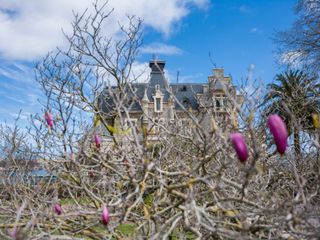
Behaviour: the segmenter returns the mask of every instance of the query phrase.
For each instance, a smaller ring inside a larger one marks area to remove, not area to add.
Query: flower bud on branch
[[[283,154],[285,153],[287,145],[287,142],[288,134],[286,126],[284,122],[278,115],[274,114],[270,116],[269,117],[267,123],[269,129],[272,134],[277,147],[278,152],[282,155]]]
[[[237,154],[239,160],[243,163],[245,163],[248,157],[248,152],[244,137],[239,133],[233,133],[230,138],[231,140],[231,142]]]

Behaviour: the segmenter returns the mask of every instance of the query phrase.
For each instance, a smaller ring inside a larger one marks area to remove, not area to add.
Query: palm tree
[[[276,113],[282,117],[287,124],[289,135],[293,134],[294,142],[294,149],[296,154],[300,156],[301,152],[299,133],[301,131],[311,131],[313,128],[311,114],[320,112],[320,84],[317,83],[317,78],[308,76],[307,74],[299,70],[288,70],[283,73],[277,74],[275,78],[278,83],[274,83],[268,84],[268,93],[265,97],[263,103],[265,107],[265,111],[266,116],[272,113]]]

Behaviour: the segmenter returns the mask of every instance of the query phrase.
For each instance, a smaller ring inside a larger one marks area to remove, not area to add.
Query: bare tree
[[[320,58],[320,4],[318,0],[299,0],[296,6],[296,14],[298,15],[298,19],[294,23],[290,30],[277,33],[276,37],[276,41],[280,46],[279,48],[281,56],[282,61],[291,63],[293,65],[303,65],[303,69],[309,69],[310,72],[314,74],[319,74],[320,68],[319,60]]]

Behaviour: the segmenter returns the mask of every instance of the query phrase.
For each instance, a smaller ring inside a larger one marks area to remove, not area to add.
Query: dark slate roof
[[[144,97],[145,89],[147,89],[147,96],[149,101],[153,101],[153,96],[155,92],[156,85],[159,85],[161,91],[164,95],[164,102],[168,101],[170,97],[168,90],[169,86],[170,86],[173,93],[179,102],[183,104],[187,108],[198,109],[198,103],[196,98],[196,94],[203,93],[203,85],[208,85],[208,83],[187,83],[171,84],[169,85],[167,80],[164,75],[165,62],[163,61],[154,60],[149,62],[149,67],[151,68],[150,79],[149,83],[136,83],[132,85],[134,93],[133,93],[128,88],[128,95],[127,106],[130,106],[130,111],[140,111],[141,107],[139,101]],[[100,108],[106,114],[111,114],[112,109],[115,104],[112,98],[109,94],[109,90],[110,89],[106,88],[99,98],[99,102]],[[215,82],[215,89],[222,89],[224,88],[220,81]],[[175,102],[175,109],[181,109],[179,105]],[[137,98],[136,100],[132,101],[134,94]],[[117,88],[112,87],[113,91]]]
[[[51,175],[51,173],[44,169],[38,169],[40,170],[35,170],[31,171],[30,176],[37,177],[50,177]]]
[[[220,83],[222,82],[218,80],[215,82],[214,89],[217,89],[221,90],[225,88],[226,87],[222,85],[224,84]]]
[[[165,77],[164,76],[164,69],[165,63],[164,61],[160,61],[154,60],[149,63],[149,67],[151,68],[150,81],[150,86],[161,85],[159,86],[163,89],[165,89],[168,87],[168,83]]]
[[[181,103],[186,107],[192,107],[192,109],[197,109],[198,107],[197,99],[196,98],[196,94],[201,93],[203,93],[203,84],[199,84],[195,83],[191,84],[187,83],[188,84],[181,83],[183,84],[170,84],[171,90],[172,92],[180,103]],[[154,94],[155,90],[155,85],[149,84],[137,84],[133,85],[136,92],[137,97],[141,100],[144,96],[145,87],[146,89],[147,87],[147,96],[149,100],[149,101],[153,101],[153,99],[152,95]],[[161,90],[164,95],[164,100],[165,102],[169,100],[170,95],[166,88],[160,87]],[[141,110],[141,105],[137,102],[136,102],[132,105],[131,110]],[[176,109],[180,109],[180,107],[176,102],[175,107]],[[158,83],[155,80],[154,83]]]
[[[154,61],[150,61],[149,65],[150,69],[151,67],[150,80],[147,86],[147,95],[150,101],[152,101],[152,95],[154,94],[156,87],[156,85],[159,85],[161,91],[164,95],[163,101],[168,101],[168,100],[170,96],[168,91],[167,90],[169,85],[167,79],[165,78],[164,71],[165,63],[164,61],[152,60]]]
[[[109,87],[106,87],[100,94],[98,98],[98,108],[105,114],[109,117],[113,114],[112,111],[115,105],[114,101],[113,96],[110,95],[110,91]],[[111,92],[115,91],[116,89],[116,87],[112,86],[111,88]]]
[[[187,109],[191,107],[193,109],[197,109],[198,107],[198,102],[196,98],[196,94],[203,93],[203,84],[193,83],[183,83],[179,84],[174,84],[170,85],[173,93],[179,102]],[[181,109],[179,105],[175,102],[175,108],[177,109]]]

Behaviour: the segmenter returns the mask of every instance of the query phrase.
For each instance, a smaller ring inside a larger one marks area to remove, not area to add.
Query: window
[[[156,90],[154,97],[153,95],[154,105],[154,112],[162,112],[163,106],[163,98],[164,94],[161,93],[160,89],[158,90]],[[158,85],[156,85],[156,89],[161,87]]]
[[[218,98],[216,101],[216,108],[219,109],[220,109],[221,106],[220,101]]]
[[[224,109],[227,109],[228,105],[228,101],[227,98],[223,98],[223,105]]]
[[[179,91],[183,91],[183,92],[187,91],[187,86],[186,85],[182,85],[184,86],[180,87]]]
[[[135,119],[131,119],[126,121],[126,126],[128,127],[132,127],[130,126],[135,127],[136,123],[137,120]]]
[[[136,129],[137,127],[137,119],[126,119],[125,122],[124,131],[128,131],[126,130],[131,129],[131,134],[133,134],[133,129]]]
[[[209,89],[209,86],[207,85],[203,85],[203,93],[208,93]]]
[[[161,98],[156,98],[156,103],[155,101],[156,107],[155,111],[157,112],[161,112]]]
[[[180,129],[182,133],[187,134],[191,134],[192,130],[191,129],[192,124],[192,120],[188,118],[182,118],[178,120],[178,124],[179,128]]]
[[[156,119],[158,118],[154,119],[153,120],[153,125],[152,130],[153,134],[156,134],[160,133],[161,129],[161,125],[163,127],[165,123],[165,120],[162,118]]]

